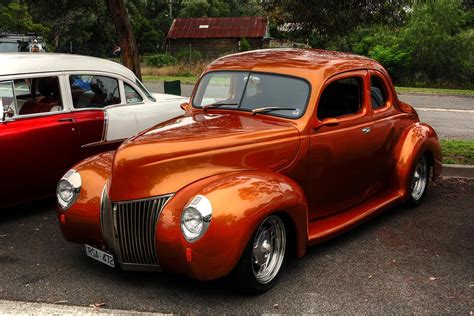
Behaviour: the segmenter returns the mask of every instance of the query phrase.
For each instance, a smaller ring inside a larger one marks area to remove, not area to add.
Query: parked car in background
[[[46,45],[42,37],[39,36],[35,33],[0,33],[0,53],[5,52],[46,52]]]
[[[73,55],[42,53],[1,53],[0,58],[0,109],[4,109],[0,117],[0,207],[16,204],[54,194],[57,182],[68,168],[77,162],[93,154],[116,148],[125,139],[160,122],[170,119],[183,113],[179,105],[189,99],[173,95],[151,94],[130,70],[117,63],[97,58]]]
[[[115,152],[102,153],[76,165],[57,183],[58,216],[63,235],[68,241],[85,244],[87,255],[110,266],[130,270],[162,270],[186,275],[199,280],[212,280],[231,274],[240,289],[254,293],[264,292],[275,284],[285,258],[294,251],[301,258],[309,246],[322,242],[351,228],[380,212],[401,203],[420,204],[425,195],[430,177],[437,178],[442,170],[440,146],[435,130],[420,121],[415,110],[398,99],[388,74],[380,64],[368,58],[350,54],[318,50],[283,49],[255,51],[226,56],[211,63],[199,80],[184,115],[160,124],[129,139]]]

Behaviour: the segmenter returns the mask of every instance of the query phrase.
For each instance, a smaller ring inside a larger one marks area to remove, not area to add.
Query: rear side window
[[[379,77],[375,75],[371,75],[371,105],[373,109],[383,108],[386,104],[387,100],[387,95],[385,86],[383,80]]]
[[[326,118],[333,118],[358,113],[362,107],[362,79],[357,77],[353,77],[351,78],[346,78],[335,81],[328,85],[323,92],[320,99],[317,112],[318,119],[322,120]]]
[[[117,79],[104,76],[88,75],[70,75],[69,80],[73,103],[74,108],[102,108],[111,105],[121,103],[118,80]]]
[[[126,99],[127,104],[132,104],[141,103],[143,100],[139,93],[131,86],[128,84],[124,82],[124,87]]]

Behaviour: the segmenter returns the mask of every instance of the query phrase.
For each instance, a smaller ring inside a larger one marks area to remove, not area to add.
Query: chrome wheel
[[[253,273],[257,281],[262,284],[266,284],[272,281],[278,273],[280,269],[284,259],[286,244],[286,232],[285,227],[281,219],[277,216],[272,215],[266,218],[259,227],[254,238],[252,250],[252,267]]]
[[[415,169],[411,186],[411,195],[414,200],[417,201],[422,197],[427,185],[428,179],[428,164],[425,157],[423,155],[418,162]]]

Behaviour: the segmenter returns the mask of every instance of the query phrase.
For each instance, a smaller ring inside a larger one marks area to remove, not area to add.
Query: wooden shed
[[[266,17],[224,17],[220,18],[176,18],[173,22],[167,36],[167,42],[169,53],[174,54],[182,50],[193,50],[198,51],[205,57],[214,58],[229,53],[237,52],[241,50],[241,41],[244,37],[249,43],[251,49],[268,48],[269,42],[269,36],[268,21]]]

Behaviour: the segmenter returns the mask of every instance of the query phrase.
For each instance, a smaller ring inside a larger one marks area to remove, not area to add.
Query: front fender
[[[268,171],[239,171],[214,176],[195,182],[176,193],[163,210],[160,215],[156,229],[156,246],[161,267],[166,271],[186,274],[200,280],[210,280],[224,276],[231,272],[239,260],[245,248],[256,229],[263,219],[270,214],[278,212],[284,213],[293,226],[296,235],[297,253],[300,257],[305,254],[307,239],[307,204],[302,189],[292,180],[280,174]],[[198,240],[192,243],[187,242],[181,233],[180,224],[183,207],[197,194],[205,195],[211,202],[213,210],[212,219],[207,232]]]
[[[441,148],[437,134],[432,127],[424,123],[416,123],[405,130],[401,137],[396,150],[395,162],[396,160],[395,175],[395,187],[399,189],[399,194],[404,198],[408,198],[410,190],[413,172],[419,159],[423,154],[427,154],[433,169],[433,179],[435,179],[441,174],[442,164]]]
[[[109,176],[115,151],[110,151],[89,158],[72,167],[80,174],[82,181],[82,188],[76,201],[72,207],[65,211],[58,209],[58,217],[62,233],[67,241],[79,243],[86,243],[96,245],[104,243],[100,223],[100,205],[102,192]]]

